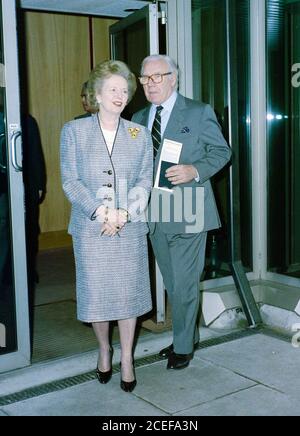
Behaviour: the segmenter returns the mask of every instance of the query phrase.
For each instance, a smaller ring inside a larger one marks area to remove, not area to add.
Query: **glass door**
[[[191,0],[192,24],[193,74],[194,98],[210,104],[214,109],[224,135],[232,149],[232,162],[216,175],[212,181],[222,225],[220,229],[209,232],[204,280],[202,287],[206,289],[231,283],[233,278],[249,325],[254,326],[261,322],[259,313],[246,273],[251,273],[253,268],[252,233],[252,155],[250,130],[251,126],[251,111],[250,68],[251,64],[250,21],[250,0]]]
[[[10,370],[30,364],[30,342],[29,338],[28,305],[24,217],[24,198],[22,174],[22,164],[20,118],[18,63],[16,24],[16,7],[15,0],[0,0],[0,142],[0,293],[0,372]]]
[[[158,4],[151,4],[123,19],[110,27],[111,53],[111,57],[126,62],[137,77],[139,76],[141,63],[146,56],[159,53],[166,54],[166,24],[163,19],[159,20],[160,16],[164,16],[164,11],[160,12],[160,8],[164,9],[164,2]],[[155,302],[155,313],[156,322],[165,322],[165,295],[163,282],[161,274],[153,256],[151,248],[149,247],[151,271],[151,278],[152,286]],[[126,118],[131,119],[132,114],[146,106],[147,103],[141,86],[138,86],[137,92],[134,99],[128,106],[123,116]]]
[[[299,79],[300,61],[300,2],[291,0],[266,0],[267,26],[267,147],[268,159],[267,163],[268,181],[268,271],[267,278],[299,287],[300,271],[300,232],[299,228],[300,210],[300,175],[299,171],[300,161],[300,83]]]
[[[233,149],[233,162],[238,171],[236,183],[233,189],[239,188],[239,192],[235,199],[239,209],[240,228],[235,227],[233,231],[240,234],[240,255],[245,271],[249,273],[253,269],[252,236],[252,172],[251,161],[252,157],[250,127],[250,0],[229,1],[215,0],[192,0],[192,34],[193,56],[193,76],[194,98],[209,104],[213,107],[224,134]],[[231,276],[229,264],[231,259],[230,234],[232,230],[232,212],[230,206],[229,171],[228,166],[219,173],[212,180],[222,224],[220,230],[209,232],[207,250],[207,260],[205,280],[218,279],[221,285],[227,282],[223,278]]]

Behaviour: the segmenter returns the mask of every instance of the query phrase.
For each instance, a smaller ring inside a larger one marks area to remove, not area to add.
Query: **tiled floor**
[[[198,350],[188,368],[180,371],[166,371],[166,361],[155,361],[143,364],[136,369],[138,385],[132,394],[124,393],[120,388],[120,374],[115,374],[108,385],[100,385],[97,380],[88,381],[45,394],[36,393],[24,400],[15,400],[10,404],[0,406],[0,416],[152,416],[282,416],[300,416],[300,348],[293,348],[291,343],[260,333]],[[52,261],[44,254],[39,259],[40,282],[36,294],[36,313],[34,358],[36,363],[30,367],[0,375],[1,397],[94,370],[97,357],[96,342],[92,330],[76,321],[75,283],[72,252],[52,252]],[[153,355],[171,342],[171,332],[167,331],[159,334],[146,332],[139,336],[135,359]],[[201,328],[201,340],[218,337],[229,332]],[[114,359],[114,364],[120,360],[120,350],[116,336]]]
[[[54,416],[201,416],[300,416],[300,384],[298,375],[300,364],[300,349],[296,349],[288,342],[260,333],[233,341],[198,350],[189,367],[180,371],[168,371],[165,367],[167,362],[161,361],[138,367],[136,371],[138,383],[133,393],[129,394],[120,390],[120,374],[115,374],[108,385],[101,385],[95,380],[12,404],[0,407],[2,413],[15,416],[40,415]],[[147,341],[144,337],[143,349],[147,346]],[[158,348],[162,345],[157,342]]]

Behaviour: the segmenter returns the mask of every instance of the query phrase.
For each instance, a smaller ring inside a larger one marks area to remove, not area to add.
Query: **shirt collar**
[[[178,95],[177,91],[174,91],[171,95],[165,102],[161,104],[162,107],[163,105],[164,110],[168,111],[170,114],[172,111],[174,106]],[[157,107],[160,106],[160,105],[156,105],[152,104],[151,110],[155,112]]]

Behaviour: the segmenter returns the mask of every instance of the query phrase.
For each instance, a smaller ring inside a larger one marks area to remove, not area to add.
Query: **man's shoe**
[[[163,358],[169,358],[170,355],[174,350],[173,344],[171,344],[171,345],[167,347],[162,349],[159,353],[159,356]]]
[[[193,353],[187,354],[177,354],[173,352],[169,356],[168,360],[167,369],[175,369],[177,370],[186,368],[189,364],[193,357]]]
[[[159,356],[163,358],[169,358],[170,354],[174,352],[174,347],[172,343],[171,345],[167,347],[162,349],[159,353]],[[199,340],[198,342],[194,344],[194,350],[197,350],[199,348],[200,344]]]

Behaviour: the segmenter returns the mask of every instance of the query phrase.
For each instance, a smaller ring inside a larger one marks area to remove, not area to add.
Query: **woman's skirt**
[[[98,238],[91,238],[73,237],[73,243],[76,267],[77,317],[84,322],[96,322],[134,318],[149,312],[152,308],[149,273],[147,235],[134,238],[120,235],[112,237],[103,236]]]

